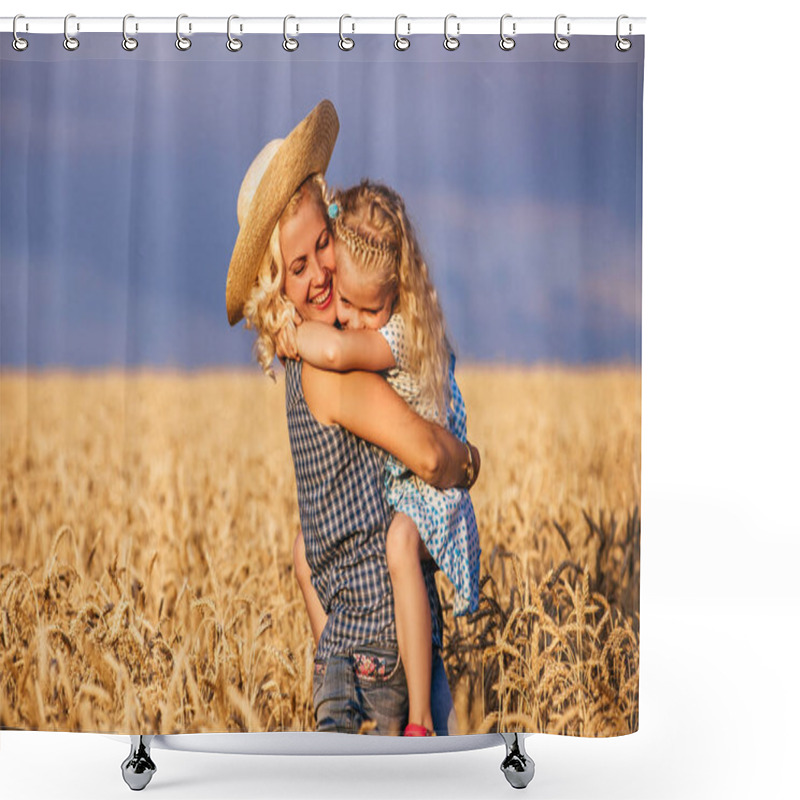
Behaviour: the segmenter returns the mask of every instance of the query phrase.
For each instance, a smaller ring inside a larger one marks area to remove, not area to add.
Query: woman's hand
[[[438,424],[421,419],[389,385],[384,378],[374,373],[359,372],[337,373],[317,369],[304,361],[302,380],[305,398],[311,412],[318,421],[326,425],[337,424],[392,454],[425,482],[442,489],[466,485],[466,470],[471,454],[475,479],[480,468],[480,457],[473,445],[467,450],[464,443]]]

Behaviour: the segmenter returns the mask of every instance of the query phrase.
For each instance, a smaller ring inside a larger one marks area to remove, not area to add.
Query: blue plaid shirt
[[[321,425],[309,410],[302,389],[302,363],[286,361],[286,409],[289,435],[297,486],[300,521],[313,584],[329,619],[318,644],[317,657],[324,660],[333,655],[347,653],[367,644],[396,643],[392,588],[385,555],[386,535],[393,512],[385,499],[384,472],[387,454],[338,425]],[[423,570],[431,608],[433,644],[441,648],[442,619],[440,603],[434,580],[435,564],[424,561]]]

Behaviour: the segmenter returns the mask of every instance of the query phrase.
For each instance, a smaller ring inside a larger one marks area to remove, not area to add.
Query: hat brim
[[[264,172],[253,196],[246,217],[242,221],[229,266],[226,287],[226,302],[229,325],[234,326],[243,318],[244,305],[254,285],[274,228],[291,198],[306,178],[315,173],[324,174],[328,166],[339,130],[338,116],[332,102],[323,99],[289,134],[280,145]]]

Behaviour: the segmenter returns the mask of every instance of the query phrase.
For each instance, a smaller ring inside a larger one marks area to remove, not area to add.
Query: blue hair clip
[[[339,208],[338,204],[334,203],[330,203],[327,208],[327,212],[330,219],[336,219],[339,214]]]

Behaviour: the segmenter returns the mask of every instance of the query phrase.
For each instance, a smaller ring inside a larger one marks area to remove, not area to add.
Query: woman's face
[[[284,293],[304,320],[314,320],[333,325],[336,320],[336,309],[334,301],[334,279],[336,268],[332,235],[318,204],[305,193],[296,212],[290,219],[281,222],[279,243],[286,270],[284,285]]]

